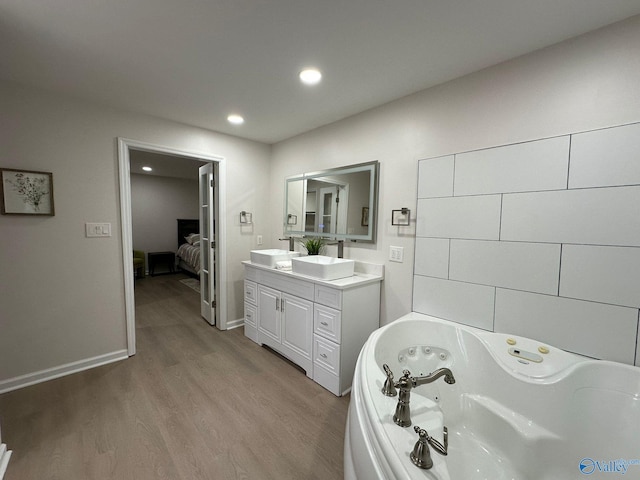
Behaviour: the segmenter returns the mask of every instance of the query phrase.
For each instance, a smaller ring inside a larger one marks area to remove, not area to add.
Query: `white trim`
[[[219,233],[216,248],[220,279],[216,286],[217,311],[216,322],[216,327],[222,330],[227,330],[227,271],[226,248],[226,162],[224,157],[205,153],[181,150],[170,147],[118,137],[118,154],[119,174],[123,272],[125,287],[125,311],[127,338],[127,347],[129,356],[136,354],[135,339],[135,308],[134,285],[134,273],[131,265],[129,252],[133,251],[132,238],[130,167],[130,149],[181,156],[206,161],[217,162],[219,178],[216,185],[219,197],[216,229]]]
[[[6,444],[0,444],[0,480],[4,477],[12,452],[6,448]]]
[[[0,381],[0,394],[39,383],[107,364],[126,359],[128,358],[127,351],[123,349],[109,353],[86,359],[61,365],[59,366]]]
[[[227,330],[235,329],[236,328],[243,327],[244,325],[244,318],[233,320],[226,323]]]

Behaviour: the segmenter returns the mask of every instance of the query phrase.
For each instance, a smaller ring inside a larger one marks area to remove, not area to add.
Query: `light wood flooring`
[[[185,275],[178,274],[145,278],[136,281],[137,355],[126,360],[0,395],[0,420],[2,424],[2,440],[13,452],[4,480],[174,479],[179,480],[210,479],[343,479],[343,437],[349,398],[335,397],[278,356],[246,339],[241,328],[224,332],[208,325],[199,315],[199,295],[177,281]]]

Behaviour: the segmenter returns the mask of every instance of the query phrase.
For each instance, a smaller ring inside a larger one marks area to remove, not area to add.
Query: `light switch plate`
[[[403,263],[403,247],[394,246],[390,246],[389,260],[393,262]]]
[[[90,238],[101,237],[111,237],[111,223],[86,223],[85,225],[86,237]]]

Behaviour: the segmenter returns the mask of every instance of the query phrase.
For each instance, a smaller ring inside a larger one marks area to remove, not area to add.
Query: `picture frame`
[[[47,172],[0,168],[0,191],[1,211],[2,215],[30,215],[55,216],[53,190],[53,180],[51,172]]]
[[[368,227],[369,225],[369,207],[362,207],[362,211],[361,226],[365,226]]]

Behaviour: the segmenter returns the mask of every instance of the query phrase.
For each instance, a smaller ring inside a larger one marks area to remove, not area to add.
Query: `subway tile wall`
[[[423,160],[419,164],[413,310],[486,330],[525,336],[582,355],[640,366],[639,320],[640,316],[640,124],[628,125]]]

